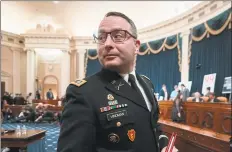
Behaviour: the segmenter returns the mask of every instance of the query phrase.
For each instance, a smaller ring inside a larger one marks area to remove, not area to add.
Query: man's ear
[[[140,40],[135,40],[136,52],[137,54],[139,52],[140,44]]]

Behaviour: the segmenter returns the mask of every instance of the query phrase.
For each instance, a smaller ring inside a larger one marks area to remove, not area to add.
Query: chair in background
[[[209,102],[209,97],[204,96],[200,97],[202,98],[204,102]]]
[[[227,98],[222,96],[216,98],[222,102],[228,102]]]
[[[187,102],[193,102],[192,99],[193,101],[194,97],[188,97],[187,100]]]

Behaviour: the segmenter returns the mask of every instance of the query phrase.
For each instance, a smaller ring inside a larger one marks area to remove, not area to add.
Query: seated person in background
[[[210,89],[212,88],[208,87],[207,86],[205,94],[204,95],[204,96],[209,97],[210,91]]]
[[[160,91],[159,96],[159,100],[168,100],[168,94],[167,89],[165,83],[164,85],[163,83],[162,88]]]
[[[8,107],[7,108],[8,104],[6,100],[4,100],[3,103],[2,113],[3,115],[4,121],[9,121],[13,119],[14,119],[12,110]]]
[[[175,99],[177,95],[179,90],[177,85],[175,85],[174,88],[175,89],[172,91],[170,96],[170,100],[174,100]]]
[[[192,99],[193,102],[203,102],[203,98],[202,100],[201,95],[199,92],[195,92],[194,95],[195,98]]]
[[[219,102],[221,101],[216,98],[214,93],[212,92],[209,93],[209,98],[208,102],[214,103],[215,102]]]
[[[19,115],[17,119],[16,117],[16,122],[21,122],[23,121],[30,122],[28,121],[33,122],[35,121],[35,117],[36,115],[34,110],[31,106],[28,106],[24,107],[22,111]]]
[[[15,96],[14,101],[15,105],[25,105],[26,103],[26,101],[22,95],[23,94],[16,94],[16,98]]]
[[[37,117],[35,121],[36,122],[41,122],[45,120],[46,120],[50,122],[51,121],[55,121],[56,116],[57,115],[52,112],[47,110],[48,107],[55,107],[55,105],[47,104],[39,103],[36,107],[36,117]]]

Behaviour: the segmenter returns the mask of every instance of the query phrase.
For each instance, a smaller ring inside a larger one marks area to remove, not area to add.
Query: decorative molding
[[[19,35],[4,31],[1,30],[1,45],[9,47],[18,48],[23,49],[24,47],[24,37]]]
[[[65,31],[58,33],[60,32],[55,31],[53,27],[50,25],[43,27],[39,24],[38,23],[36,29],[29,30],[29,31],[23,34],[21,34],[25,39],[25,47],[28,48],[55,48],[65,50],[69,50],[70,46],[70,37]]]
[[[190,30],[186,30],[186,31],[181,32],[180,37],[184,38],[182,37],[186,36],[189,36],[190,32]]]
[[[1,71],[1,77],[12,77],[12,75],[7,72],[3,71]]]
[[[200,3],[191,9],[171,19],[157,24],[146,28],[140,29],[138,33],[141,34],[148,32],[150,32],[167,26],[172,26],[170,25],[177,23],[175,22],[179,22],[187,19],[188,21],[189,17],[195,16],[194,15],[195,13],[201,11],[201,10],[206,8],[213,2],[207,1],[205,2]]]
[[[199,120],[199,114],[196,112],[192,112],[191,115],[191,123],[194,124],[198,124]]]
[[[10,50],[14,52],[20,52],[20,53],[24,51],[24,49],[22,48],[9,47]]]
[[[72,37],[70,45],[71,50],[87,49],[97,49],[97,45],[94,41],[92,37],[74,37],[76,36]]]
[[[193,8],[186,12],[178,16],[171,19],[152,26],[142,29],[139,30],[138,34],[142,44],[150,41],[155,40],[173,35],[177,34],[192,28],[193,27],[205,22],[206,21],[221,13],[230,8],[231,8],[231,2],[227,0],[227,4],[220,1],[206,1],[197,5]],[[217,8],[212,11],[210,11],[210,7],[216,4],[217,4]],[[205,14],[199,17],[199,12],[203,12],[204,10]],[[193,18],[191,17],[195,18],[189,24],[188,22],[189,18]]]
[[[230,130],[226,129],[225,124],[224,125],[225,121],[230,121],[230,124],[232,120],[232,116],[224,116],[222,123],[222,128],[225,133],[230,134],[231,134],[231,128]]]
[[[34,48],[24,48],[23,50],[26,52],[33,52],[31,53],[35,52]]]
[[[202,122],[202,126],[208,128],[213,128],[213,114],[210,112],[206,112],[206,113]]]

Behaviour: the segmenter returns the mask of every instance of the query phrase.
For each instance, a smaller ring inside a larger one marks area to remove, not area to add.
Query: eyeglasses
[[[95,34],[93,36],[96,43],[100,44],[104,44],[107,39],[108,35],[109,33],[110,35],[110,36],[114,43],[121,43],[128,39],[129,39],[130,36],[134,38],[135,40],[136,38],[136,37],[127,31],[125,30],[113,30],[115,31],[107,32],[101,32],[98,34],[98,38]]]

